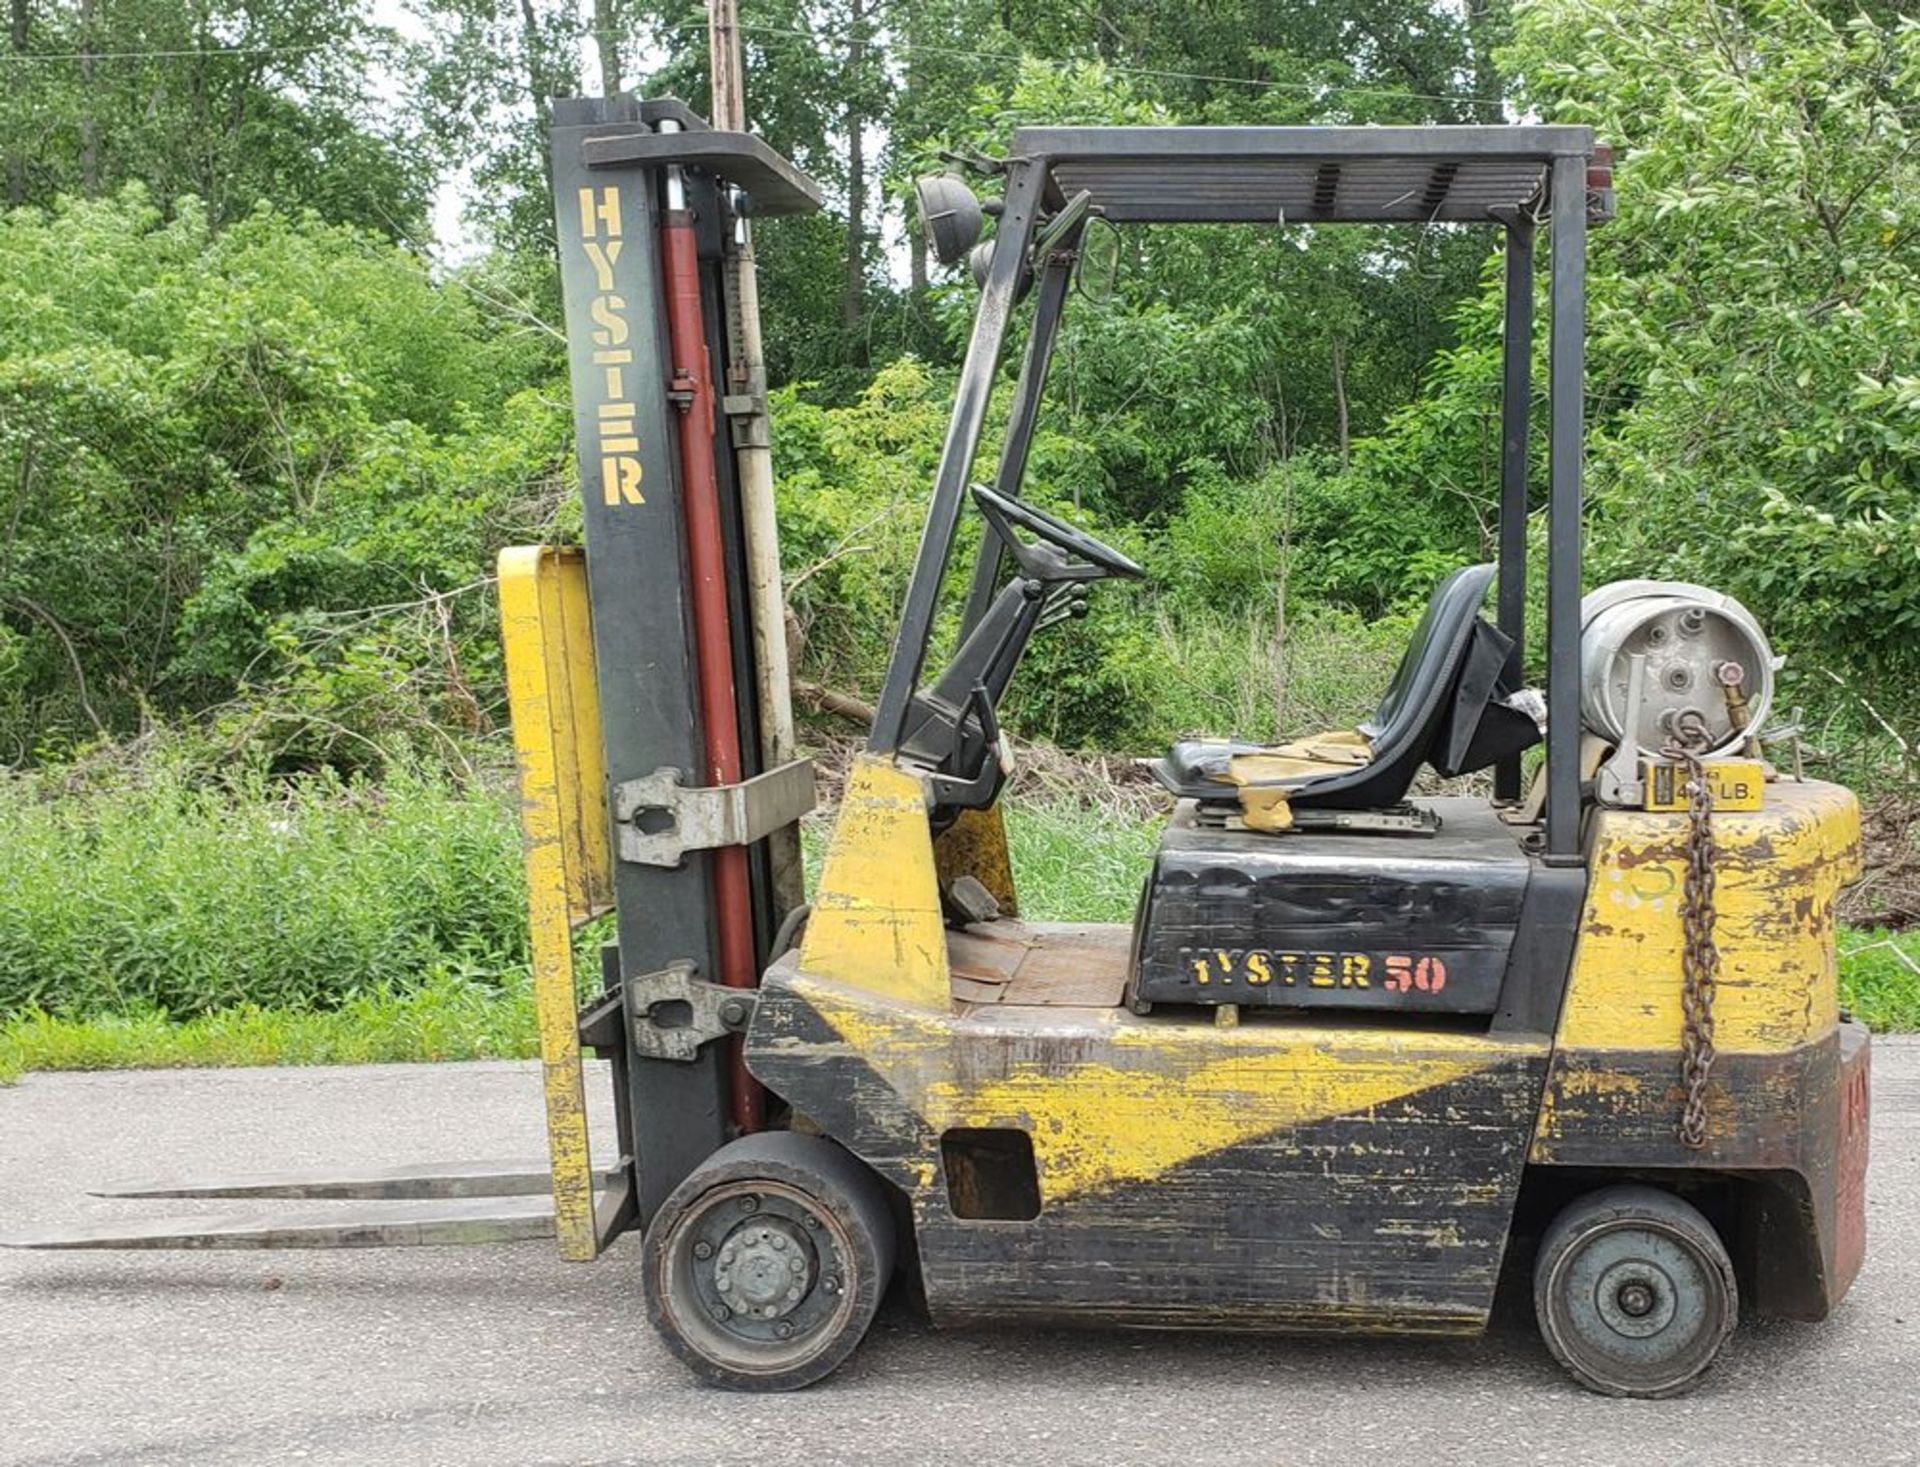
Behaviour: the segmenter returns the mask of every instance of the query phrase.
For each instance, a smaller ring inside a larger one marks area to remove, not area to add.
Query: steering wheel
[[[1005,521],[1016,524],[1058,549],[1091,565],[1112,576],[1143,579],[1144,569],[1130,558],[1067,522],[1027,502],[1010,498],[979,484],[970,487],[973,498],[997,533],[1007,540]]]

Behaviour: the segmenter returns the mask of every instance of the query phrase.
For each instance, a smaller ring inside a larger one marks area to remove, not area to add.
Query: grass
[[[1839,942],[1840,998],[1842,1005],[1877,1032],[1909,1032],[1920,1030],[1920,929],[1897,933],[1882,929],[1843,928]]]
[[[372,1063],[529,1057],[538,1051],[530,986],[524,976],[501,983],[451,973],[438,975],[407,992],[384,984],[327,1010],[270,1008],[245,1003],[177,1021],[157,1008],[78,1019],[27,1009],[0,1024],[0,1083],[10,1083],[26,1071]]]
[[[294,798],[294,815],[222,812],[216,804],[167,807],[175,836],[194,856],[208,850],[207,825],[242,835],[226,866],[234,881],[261,879],[258,823],[270,818],[279,843],[343,839],[351,851],[335,865],[308,851],[291,863],[327,877],[326,911],[340,912],[360,879],[390,884],[365,898],[379,919],[362,922],[359,937],[332,950],[386,952],[402,969],[338,992],[326,975],[307,971],[295,981],[303,949],[283,950],[279,967],[228,946],[194,954],[192,974],[206,975],[224,958],[279,974],[277,992],[318,994],[318,1000],[217,1002],[175,1008],[153,996],[166,954],[192,944],[271,943],[274,936],[201,908],[219,897],[223,882],[191,880],[182,891],[138,892],[138,913],[173,912],[172,926],[122,952],[113,945],[136,918],[125,914],[96,940],[74,996],[41,982],[35,992],[50,997],[0,1009],[0,1084],[31,1070],[345,1063],[526,1057],[538,1052],[519,916],[518,853],[509,818],[494,797],[415,789],[392,800],[360,801],[353,814],[314,821],[312,807]],[[1012,805],[1008,838],[1028,917],[1038,920],[1130,922],[1157,837],[1159,820],[1072,802]],[[1841,938],[1841,1002],[1879,1032],[1920,1030],[1920,932],[1846,929]],[[415,880],[397,902],[384,861],[451,861],[450,843],[489,867],[480,880],[505,886],[514,904],[511,921],[496,904],[492,924],[462,926],[448,916],[472,906],[420,901],[436,884]],[[61,873],[82,910],[96,910],[103,878],[70,848],[66,863],[27,853],[29,871]],[[32,965],[3,946],[27,929],[12,897],[0,905],[0,972],[18,974]],[[158,882],[185,857],[148,831],[147,875]],[[437,916],[466,960],[421,942]],[[90,820],[70,811],[39,833],[67,839]],[[377,827],[423,813],[434,833],[383,833]],[[810,870],[816,873],[826,830],[816,825],[806,832]],[[16,833],[24,827],[17,811],[0,811],[0,826]],[[134,994],[102,1010],[85,1006],[130,989]],[[47,912],[59,905],[44,889],[21,900],[39,900]],[[225,983],[172,992],[224,992]]]
[[[1007,820],[1009,848],[1025,918],[1042,921],[1131,922],[1151,862],[1162,822],[1156,818],[1131,818],[1100,809],[1068,805],[1011,807]]]
[[[277,784],[241,777],[218,783],[161,769],[71,788],[56,776],[0,776],[0,844],[7,875],[0,911],[0,1016],[33,1008],[67,1017],[164,1011],[181,1019],[250,1004],[277,1009],[326,1009],[385,985],[411,992],[445,969],[500,976],[525,969],[526,942],[519,831],[503,791],[453,785],[443,778],[403,775],[376,787],[323,779]]]

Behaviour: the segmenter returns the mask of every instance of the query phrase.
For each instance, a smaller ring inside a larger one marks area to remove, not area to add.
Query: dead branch
[[[75,646],[61,622],[50,611],[30,599],[16,595],[11,598],[13,603],[39,620],[49,628],[62,646],[75,678],[78,701],[97,733],[106,737],[108,729],[91,703],[83,667]]]
[[[803,703],[817,712],[829,713],[865,728],[872,725],[877,716],[877,711],[873,705],[851,695],[839,692],[805,680],[794,678],[791,683],[793,693]]]

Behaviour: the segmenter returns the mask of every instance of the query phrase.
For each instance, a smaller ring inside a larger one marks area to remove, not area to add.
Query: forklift
[[[1639,581],[1580,591],[1585,233],[1612,212],[1610,159],[1584,126],[1021,128],[1001,160],[970,163],[1000,194],[985,204],[957,172],[921,181],[920,216],[940,260],[970,263],[982,294],[872,730],[851,763],[812,900],[801,891],[797,822],[814,807],[814,770],[792,747],[762,383],[742,342],[751,218],[817,208],[819,190],[756,137],[711,129],[675,101],[556,103],[553,167],[585,520],[585,547],[504,550],[499,585],[519,772],[550,1155],[546,1167],[466,1177],[443,1165],[340,1180],[292,1176],[118,1188],[113,1195],[376,1198],[375,1210],[14,1240],[38,1246],[303,1246],[553,1237],[572,1260],[639,1232],[648,1317],[697,1378],[742,1391],[790,1390],[823,1379],[855,1350],[895,1278],[909,1278],[934,1322],[1471,1336],[1485,1327],[1515,1238],[1537,1236],[1532,1295],[1547,1348],[1583,1386],[1612,1395],[1671,1396],[1694,1384],[1747,1313],[1820,1320],[1843,1298],[1863,1259],[1869,1045],[1837,1003],[1835,895],[1860,872],[1859,810],[1847,790],[1774,769],[1761,743],[1777,660],[1742,606],[1699,585]],[[1070,626],[1099,581],[1142,576],[1134,560],[1019,493],[1057,332],[1095,231],[1193,223],[1262,227],[1445,223],[1502,230],[1506,288],[1498,558],[1443,580],[1370,719],[1276,745],[1189,738],[1151,764],[1175,802],[1131,925],[1023,921],[1001,811],[1013,759],[998,710],[1032,637]],[[1545,632],[1528,650],[1526,576],[1537,236],[1549,275]],[[1026,344],[992,481],[972,474],[1015,311],[1032,298]],[[596,1158],[584,1105],[583,1049],[611,1061],[616,1136]],[[616,932],[579,1003],[575,933],[611,912]],[[983,528],[964,592],[948,578],[970,512]]]

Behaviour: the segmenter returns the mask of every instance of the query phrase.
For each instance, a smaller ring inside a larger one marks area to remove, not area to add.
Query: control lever
[[[1087,585],[1083,582],[1074,582],[1055,586],[1047,595],[1040,615],[1033,629],[1038,632],[1066,619],[1085,617],[1089,609],[1086,598]]]
[[[1625,734],[1598,773],[1596,792],[1601,803],[1618,808],[1638,808],[1644,801],[1644,786],[1640,771],[1640,753],[1637,736],[1643,700],[1647,658],[1645,654],[1637,652],[1629,655],[1625,705]]]
[[[934,804],[977,809],[990,803],[1001,781],[1010,770],[1010,757],[998,723],[993,700],[984,682],[976,681],[969,692],[962,722],[967,714],[977,717],[988,754],[973,777],[967,779],[935,771],[927,776]]]

